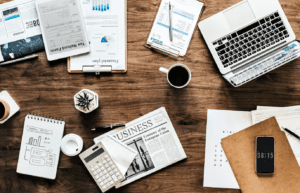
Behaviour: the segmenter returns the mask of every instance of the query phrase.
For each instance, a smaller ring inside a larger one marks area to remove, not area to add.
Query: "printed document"
[[[79,0],[37,0],[36,3],[37,10],[40,20],[42,33],[48,60],[54,60],[71,56],[75,55],[89,52],[89,44],[87,39],[87,35],[84,26],[80,6]]]
[[[125,11],[127,7],[126,1],[122,0],[105,0],[101,1],[93,0],[84,0],[80,2],[83,14],[85,24],[91,49],[89,53],[78,56],[70,57],[70,71],[82,71],[83,65],[111,65],[113,70],[126,70],[126,40],[127,34],[125,25],[126,19],[126,13]]]
[[[116,185],[116,189],[148,175],[186,158],[186,155],[179,140],[171,121],[164,107],[162,107],[137,119],[126,124],[126,127],[122,129],[116,129],[106,133],[131,148],[135,150],[137,154],[126,173],[125,174],[125,180]],[[97,143],[98,139],[96,137],[93,142]]]
[[[198,19],[204,4],[204,3],[200,2],[196,0],[171,0],[173,1],[166,0],[162,0],[151,31],[147,41],[147,44],[151,45],[152,43],[156,43],[160,45],[164,49],[170,49],[179,51],[179,56],[184,56],[186,53]],[[170,41],[169,32],[170,25],[169,16],[169,2],[171,2],[172,8],[172,20],[173,42]]]
[[[13,1],[6,3],[0,5],[0,48],[1,46],[0,55],[0,62],[22,57],[23,56],[30,54],[36,51],[43,50],[44,46],[41,34],[41,31],[38,18],[34,0],[20,0],[16,1]]]
[[[221,145],[221,139],[244,129],[252,125],[250,112],[236,111],[214,110],[208,110],[207,115],[206,143],[205,148],[205,154],[204,177],[203,187],[226,188],[239,189],[239,186]]]

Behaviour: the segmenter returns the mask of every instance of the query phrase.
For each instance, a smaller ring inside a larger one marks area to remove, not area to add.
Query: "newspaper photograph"
[[[137,151],[137,154],[125,174],[125,179],[115,187],[118,188],[128,184],[139,179],[177,162],[186,158],[186,155],[177,135],[170,119],[164,107],[162,107],[131,122],[127,123],[125,128],[120,129],[116,129],[106,133],[131,148]],[[94,139],[96,144],[102,137],[100,136]]]

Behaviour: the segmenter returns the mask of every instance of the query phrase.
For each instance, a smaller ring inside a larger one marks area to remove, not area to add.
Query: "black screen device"
[[[261,176],[265,176],[272,175],[274,174],[275,167],[274,169],[275,163],[274,154],[275,156],[274,147],[274,137],[270,136],[259,136],[257,137],[256,138],[256,171],[257,175]]]

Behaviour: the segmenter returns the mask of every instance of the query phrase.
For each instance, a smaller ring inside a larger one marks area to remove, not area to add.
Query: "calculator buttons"
[[[102,165],[102,163],[99,162],[98,165],[100,168]]]
[[[93,172],[93,175],[97,175],[97,172]]]
[[[107,189],[106,188],[105,184],[104,186],[102,186],[103,189]]]
[[[101,172],[100,171],[99,176],[102,176],[104,174]]]
[[[118,181],[115,175],[112,175],[113,180],[116,182]]]
[[[102,182],[101,181],[100,186],[103,186],[105,184]]]
[[[114,169],[115,167],[115,165],[112,165],[111,168]]]
[[[91,168],[92,173],[95,169],[93,168]]]
[[[110,165],[114,164],[110,161],[109,164]]]
[[[116,172],[114,173],[118,172],[117,169],[114,169],[113,172]]]
[[[95,172],[100,173],[102,171],[99,169]]]
[[[104,160],[104,161],[101,162],[104,164],[108,163]]]
[[[95,178],[97,179],[101,176],[98,175],[96,175]]]
[[[103,156],[106,158],[108,158],[108,155]]]
[[[121,174],[118,172],[115,174],[118,176]]]
[[[104,169],[103,174],[106,174],[108,172],[105,170]]]
[[[122,179],[122,177],[120,176],[118,176],[118,179]]]
[[[110,184],[113,185],[115,183],[112,181],[110,181]]]
[[[111,168],[107,168],[107,171],[111,171]]]
[[[97,165],[93,168],[98,169],[99,167]]]
[[[104,176],[100,178],[102,181],[106,179],[105,178]]]
[[[104,170],[105,168],[103,166],[99,169]]]
[[[110,177],[108,177],[107,180],[110,181],[113,179]]]
[[[107,180],[102,181],[105,183],[107,183]]]
[[[106,174],[105,177],[108,178],[109,176],[109,174]]]
[[[112,175],[114,174],[113,171],[110,171],[109,174]]]

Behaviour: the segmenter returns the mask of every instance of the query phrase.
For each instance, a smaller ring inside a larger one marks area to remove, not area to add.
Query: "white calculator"
[[[106,192],[108,190],[113,187],[119,182],[125,179],[125,178],[121,173],[104,146],[100,141],[99,143],[91,147],[79,155],[79,156],[90,173],[94,179],[101,190],[102,192]]]

